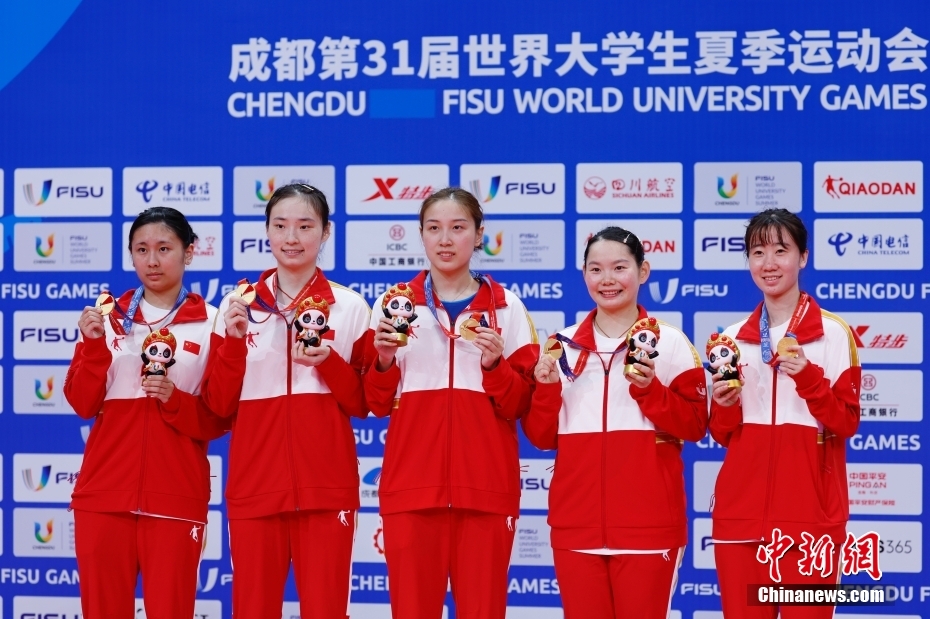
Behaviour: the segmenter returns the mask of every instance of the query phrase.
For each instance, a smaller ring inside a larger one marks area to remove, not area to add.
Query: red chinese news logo
[[[840,552],[843,575],[855,575],[861,572],[868,574],[873,580],[880,580],[882,573],[879,564],[880,538],[877,532],[871,531],[857,538],[849,531]],[[819,571],[823,579],[833,574],[833,563],[834,543],[826,534],[816,540],[812,534],[802,532],[802,542],[797,548],[802,552],[802,558],[798,561],[799,573],[806,576],[814,576],[814,570]],[[788,535],[783,535],[779,528],[774,528],[772,534],[772,541],[766,545],[759,545],[756,557],[760,563],[769,565],[769,576],[773,582],[782,582],[779,562],[794,544],[794,539]]]

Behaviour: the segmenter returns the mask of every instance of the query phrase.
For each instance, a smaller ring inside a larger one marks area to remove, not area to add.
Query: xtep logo
[[[46,241],[47,249],[42,249],[43,242],[41,237],[35,237],[36,252],[40,257],[47,258],[51,256],[54,250],[54,233],[48,236]]]
[[[267,192],[263,193],[264,186],[261,180],[255,180],[255,189],[256,195],[259,200],[264,202],[268,201],[274,192],[275,188],[275,178],[273,177],[267,181]]]
[[[485,253],[490,256],[496,256],[501,252],[503,243],[503,231],[500,231],[495,235],[496,247],[492,248],[490,242],[489,236],[486,233],[483,238],[483,248]]]
[[[49,543],[53,536],[54,521],[49,519],[44,528],[47,533],[43,533],[43,525],[39,522],[34,522],[35,537],[38,542],[45,544]]]
[[[723,177],[717,177],[717,191],[720,196],[725,199],[731,199],[737,194],[738,178],[738,174],[734,174],[730,180],[731,190],[728,191],[724,189],[725,182]]]
[[[375,192],[363,201],[366,202],[381,198],[388,200],[423,200],[433,193],[433,188],[429,185],[423,187],[417,186],[405,186],[396,196],[392,194],[392,189],[399,179],[396,177],[391,178],[374,178],[373,180],[377,188]]]
[[[482,201],[486,203],[492,201],[496,196],[499,188],[501,176],[498,175],[491,178],[490,188],[488,196]],[[472,194],[479,199],[482,193],[480,180],[473,180],[469,182]]]
[[[43,205],[49,197],[52,184],[52,180],[50,179],[44,181],[42,185],[41,195],[37,198],[35,196],[32,183],[26,184],[23,187],[24,193],[27,200],[35,206]]]
[[[671,278],[668,283],[668,287],[664,297],[662,296],[659,282],[651,282],[649,285],[650,294],[654,302],[662,304],[666,304],[670,302],[674,299],[678,289],[679,282],[679,278]]]
[[[42,390],[42,384],[39,379],[35,379],[35,395],[39,400],[46,401],[50,399],[53,393],[54,385],[54,377],[50,376],[47,380],[47,389],[44,393]]]
[[[51,469],[51,465],[42,466],[40,478],[36,481],[33,477],[33,471],[31,468],[23,469],[22,474],[25,486],[29,489],[37,492],[43,489],[49,481]]]

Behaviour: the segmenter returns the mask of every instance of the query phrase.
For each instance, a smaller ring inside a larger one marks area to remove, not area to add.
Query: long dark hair
[[[198,238],[184,214],[174,208],[161,206],[155,206],[140,213],[131,225],[128,238],[130,252],[132,248],[132,241],[135,233],[140,227],[154,223],[161,223],[173,231],[185,249],[192,245]]]

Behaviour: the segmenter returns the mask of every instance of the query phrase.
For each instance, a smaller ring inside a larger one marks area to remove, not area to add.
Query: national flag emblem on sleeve
[[[184,351],[189,352],[196,355],[199,355],[201,347],[198,343],[190,341],[184,341],[183,348]]]

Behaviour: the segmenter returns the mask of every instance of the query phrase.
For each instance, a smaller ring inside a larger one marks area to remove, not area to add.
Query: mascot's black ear
[[[165,369],[169,368],[176,363],[176,359],[175,358],[171,358],[165,365]]]
[[[293,323],[293,324],[299,334],[303,329],[303,328],[299,320],[295,319]]]
[[[386,318],[391,318],[391,315],[387,308],[382,308],[383,313]]]
[[[148,361],[147,355],[143,352],[140,356],[144,363],[148,363],[149,359]]]
[[[322,336],[324,334],[330,331],[330,329],[329,325],[325,325],[323,328],[318,331],[318,335]]]
[[[732,356],[732,361],[730,362],[734,364],[738,363],[739,359],[739,353],[737,352]]]

